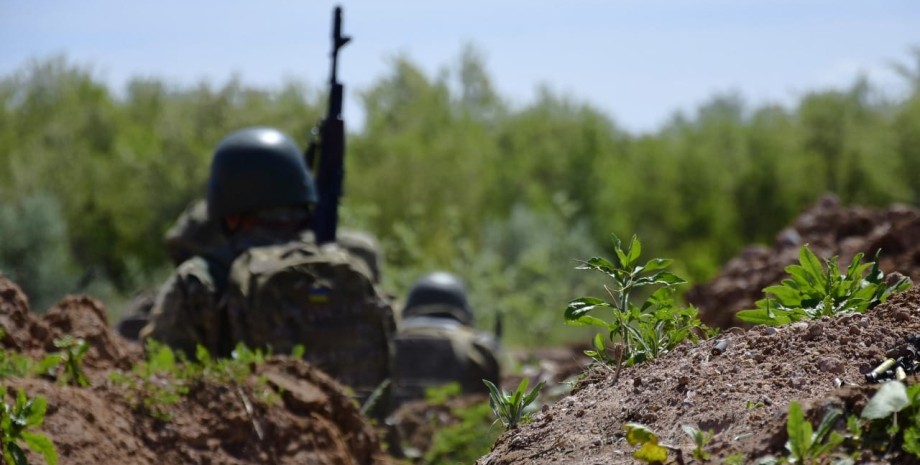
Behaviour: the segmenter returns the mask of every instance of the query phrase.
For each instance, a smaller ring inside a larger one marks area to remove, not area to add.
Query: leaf
[[[641,254],[641,244],[636,235],[633,235],[630,246],[628,252],[627,258],[623,264],[625,269],[631,266],[631,264],[637,260]]]
[[[812,425],[806,420],[798,402],[792,401],[789,406],[787,421],[787,427],[788,439],[786,447],[791,453],[792,457],[800,460],[805,458],[811,446],[812,434]]]
[[[674,261],[670,259],[664,259],[656,258],[648,261],[646,264],[642,266],[643,271],[648,272],[656,271],[667,268]]]
[[[29,426],[39,426],[43,423],[45,414],[47,410],[47,402],[45,398],[41,396],[38,396],[28,402],[26,409],[26,424]]]
[[[797,289],[781,285],[774,285],[763,289],[764,294],[768,294],[772,295],[786,306],[798,306],[801,301],[801,292]]]
[[[597,308],[610,308],[610,304],[601,299],[592,297],[584,297],[571,301],[568,305],[564,313],[564,317],[567,324],[579,326],[590,325],[594,325],[604,327],[608,326],[606,322],[597,318],[589,317],[586,314]]]
[[[889,381],[882,386],[869,401],[863,410],[860,416],[865,419],[879,419],[886,418],[908,406],[910,402],[908,398],[906,389],[904,384],[899,381]]]
[[[28,447],[34,451],[41,454],[48,465],[56,465],[58,461],[58,457],[56,449],[52,441],[44,434],[28,432],[21,432],[21,437]]]
[[[657,436],[653,431],[646,426],[638,423],[626,423],[624,426],[627,432],[626,438],[629,444],[633,446],[651,441],[658,441]]]
[[[25,452],[14,442],[10,442],[6,444],[9,453],[13,459],[13,465],[29,465],[27,459]]]
[[[643,444],[638,450],[633,453],[633,457],[637,459],[652,463],[662,463],[667,460],[668,452],[667,448],[661,446],[656,442],[648,442]]]
[[[821,283],[824,279],[825,272],[818,257],[809,249],[807,245],[804,245],[800,250],[799,256],[800,264],[807,273],[813,277],[814,281],[811,282],[814,284]]]

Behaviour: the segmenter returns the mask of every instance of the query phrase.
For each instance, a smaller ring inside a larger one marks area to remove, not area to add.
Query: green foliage
[[[915,384],[907,386],[899,381],[889,381],[881,386],[864,408],[860,415],[861,421],[853,419],[849,428],[855,432],[854,436],[866,447],[879,451],[886,452],[900,449],[913,456],[920,458],[920,385]]]
[[[0,247],[0,272],[18,284],[29,298],[33,307],[38,310],[44,310],[67,293],[76,291],[79,275],[68,245],[68,230],[60,206],[55,197],[46,193],[37,193],[18,197],[12,202],[0,203]]]
[[[146,359],[134,365],[129,373],[117,371],[110,373],[110,381],[125,388],[128,401],[135,408],[161,421],[170,421],[172,417],[170,410],[184,398],[195,384],[210,381],[221,384],[238,386],[246,383],[257,365],[263,364],[267,356],[261,350],[253,350],[240,343],[233,350],[230,358],[213,358],[203,346],[197,346],[195,361],[186,360],[182,353],[176,353],[169,347],[154,340],[148,340],[145,347]],[[269,387],[264,376],[255,379],[254,388],[258,390],[259,398],[268,403],[275,402],[278,398],[277,393]]]
[[[711,454],[705,450],[705,448],[714,435],[713,430],[706,431],[702,431],[694,426],[686,424],[682,426],[683,431],[690,437],[695,447],[693,451],[693,458],[700,461],[708,460],[710,458]]]
[[[437,406],[445,405],[450,399],[459,396],[462,392],[462,386],[457,382],[453,382],[438,386],[429,387],[425,389],[425,399],[429,404]]]
[[[46,398],[39,396],[28,400],[24,391],[19,390],[14,403],[10,406],[4,399],[3,408],[0,414],[0,449],[4,462],[10,465],[28,465],[24,446],[40,454],[48,465],[56,465],[58,460],[57,450],[51,440],[45,435],[31,430],[43,424],[47,406]]]
[[[451,416],[457,420],[452,423],[438,427],[429,449],[420,463],[428,465],[443,465],[463,463],[473,463],[488,452],[501,432],[500,428],[491,428],[490,409],[488,403],[483,402],[464,407],[451,408]]]
[[[61,350],[58,355],[64,366],[64,371],[60,378],[62,382],[79,386],[84,387],[89,385],[89,381],[83,370],[82,363],[89,349],[89,345],[82,339],[65,336],[53,341],[54,345]]]
[[[528,378],[523,378],[514,392],[510,394],[506,393],[487,380],[483,380],[489,390],[489,404],[497,420],[501,421],[506,428],[514,428],[518,425],[520,421],[526,417],[526,410],[528,406],[534,402],[542,389],[545,383],[541,381],[538,385],[533,388],[530,393],[525,393],[529,382]]]
[[[644,425],[636,423],[628,423],[624,426],[626,430],[626,439],[630,446],[640,446],[633,454],[634,458],[647,463],[662,463],[666,461],[668,456],[668,447],[660,444],[656,433]]]
[[[920,92],[916,56],[899,68],[910,86],[907,94],[885,99],[881,88],[859,78],[843,89],[813,89],[789,107],[748,105],[740,95],[719,95],[646,134],[628,134],[599,109],[547,87],[538,88],[533,100],[513,105],[496,89],[480,52],[468,47],[436,73],[429,74],[403,56],[393,59],[388,71],[358,92],[366,123],[349,137],[343,224],[368,229],[380,238],[386,252],[384,280],[390,291],[401,295],[416,277],[434,268],[454,269],[468,281],[474,303],[491,319],[499,308],[510,319],[534,322],[531,335],[509,324],[509,339],[516,345],[547,341],[560,342],[570,334],[553,320],[559,289],[572,289],[573,295],[588,295],[589,284],[561,271],[567,261],[599,250],[609,231],[633,231],[652,249],[681,263],[674,271],[694,283],[708,278],[747,243],[768,241],[823,192],[834,191],[844,203],[884,206],[896,201],[918,203]],[[156,283],[169,266],[160,238],[182,209],[203,192],[213,147],[225,134],[247,125],[277,126],[301,141],[322,113],[320,87],[291,81],[272,89],[253,88],[234,78],[185,86],[150,77],[132,79],[123,89],[108,88],[93,67],[54,57],[35,61],[0,79],[0,233],[0,270],[22,285],[36,308],[42,309],[67,292],[91,290],[96,296],[109,280],[123,296]]]
[[[844,273],[839,270],[836,257],[825,260],[824,267],[818,258],[806,245],[799,252],[799,264],[787,266],[785,271],[791,276],[779,285],[767,287],[763,293],[774,296],[756,302],[757,309],[740,311],[736,314],[738,318],[749,323],[775,326],[803,320],[850,313],[861,313],[886,300],[892,294],[910,288],[910,278],[903,277],[890,284],[886,281],[884,274],[878,267],[878,253],[874,262],[861,264],[863,253],[855,255]]]
[[[820,458],[831,452],[843,442],[844,438],[838,433],[832,430],[837,419],[841,414],[841,410],[833,409],[827,412],[816,430],[814,430],[810,422],[806,420],[799,404],[794,401],[790,403],[787,419],[787,426],[788,440],[786,446],[790,453],[789,459],[791,463],[806,464],[815,463]]]
[[[605,338],[599,334],[594,337],[594,350],[585,353],[598,362],[619,365],[621,356],[628,366],[655,358],[671,349],[684,340],[697,337],[693,330],[703,330],[695,309],[674,307],[671,288],[686,282],[665,269],[671,264],[671,260],[655,258],[640,266],[638,260],[641,254],[641,243],[634,235],[628,248],[623,249],[621,241],[614,235],[614,247],[615,257],[612,261],[601,257],[595,257],[583,263],[578,269],[594,270],[605,274],[613,280],[614,286],[605,286],[611,301],[593,297],[584,297],[571,301],[565,311],[566,324],[578,326],[596,326],[606,329],[609,341],[620,341],[625,348],[615,361],[606,351]],[[636,292],[654,286],[662,286],[638,306],[631,299]],[[596,309],[612,309],[613,319],[608,321],[589,314]]]

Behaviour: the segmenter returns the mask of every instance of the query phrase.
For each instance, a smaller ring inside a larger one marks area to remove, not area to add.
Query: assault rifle
[[[343,86],[337,79],[337,58],[339,50],[352,39],[341,34],[342,9],[338,6],[334,9],[331,58],[330,89],[327,112],[322,121],[311,132],[310,143],[305,154],[307,163],[316,175],[316,184],[319,199],[314,217],[314,232],[317,244],[321,244],[335,241],[338,218],[338,205],[342,192],[344,177],[345,129],[342,116]],[[319,145],[319,158],[315,160],[317,145]]]

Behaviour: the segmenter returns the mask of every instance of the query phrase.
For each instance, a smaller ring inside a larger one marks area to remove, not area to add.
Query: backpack
[[[304,358],[334,378],[353,389],[359,401],[363,402],[391,374],[392,342],[394,324],[392,308],[377,290],[365,265],[334,245],[317,246],[310,243],[298,241],[285,244],[250,248],[235,259],[231,266],[222,303],[233,342],[244,342],[248,347],[270,348],[273,353],[290,354],[298,344],[305,346]]]
[[[394,373],[394,405],[398,406],[408,401],[425,398],[425,391],[429,388],[457,382],[464,394],[487,393],[487,389],[481,379],[487,379],[497,384],[500,380],[497,343],[488,336],[449,318],[423,317],[414,317],[405,319],[395,339],[396,359]]]

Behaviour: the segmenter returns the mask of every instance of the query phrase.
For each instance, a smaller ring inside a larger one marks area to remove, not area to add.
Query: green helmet
[[[410,290],[405,306],[402,313],[403,318],[422,316],[440,316],[451,317],[465,325],[473,325],[473,314],[468,302],[466,288],[462,280],[455,275],[442,271],[437,271],[424,276],[417,281]]]
[[[269,208],[316,204],[317,196],[313,179],[297,146],[289,137],[277,129],[259,127],[243,129],[233,133],[222,140],[215,151],[213,156],[207,194],[208,211],[210,218],[222,218],[229,214],[242,213]]]

